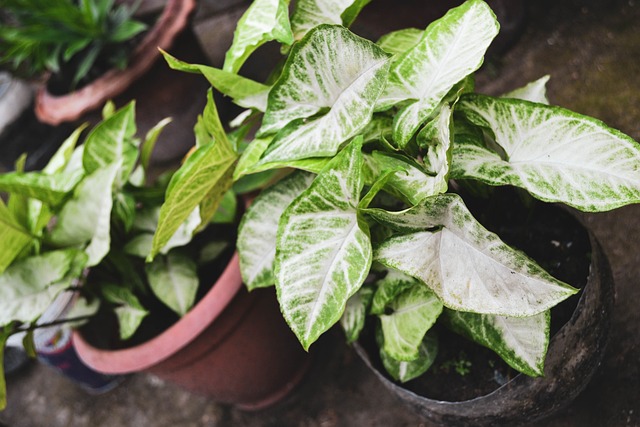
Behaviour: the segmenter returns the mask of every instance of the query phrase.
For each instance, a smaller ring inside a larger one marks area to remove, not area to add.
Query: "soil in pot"
[[[496,233],[508,244],[524,252],[534,259],[553,276],[580,289],[586,284],[589,271],[591,248],[588,233],[565,209],[527,199],[525,203],[518,203],[519,195],[517,190],[510,188],[496,190],[490,199],[464,197],[467,205],[477,219],[488,229]],[[437,324],[435,330],[440,344],[436,360],[429,370],[417,379],[401,384],[402,387],[430,399],[453,402],[464,401],[489,394],[506,383],[519,373],[510,367],[495,353],[464,338]],[[551,310],[551,333],[552,337],[571,317],[580,297],[578,293]],[[372,327],[367,327],[360,341],[369,354],[375,366],[382,366],[379,356]]]

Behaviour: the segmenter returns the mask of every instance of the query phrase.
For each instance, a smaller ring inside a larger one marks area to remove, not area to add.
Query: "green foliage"
[[[390,375],[402,382],[417,377],[432,365],[439,344],[431,326],[437,321],[499,354],[510,365],[529,376],[541,375],[549,337],[549,309],[574,294],[577,290],[551,276],[525,254],[508,246],[495,234],[485,229],[471,214],[451,183],[462,179],[480,184],[518,186],[542,201],[563,203],[586,211],[603,211],[640,201],[640,144],[598,121],[546,103],[546,77],[498,98],[474,94],[473,77],[499,27],[493,12],[483,0],[468,0],[422,30],[412,28],[391,33],[376,43],[357,36],[347,29],[367,0],[308,0],[296,2],[288,23],[283,14],[284,1],[256,1],[240,21],[224,70],[181,62],[166,55],[171,67],[206,76],[214,88],[248,110],[233,124],[242,126],[242,135],[257,135],[230,148],[210,160],[186,163],[178,173],[179,197],[171,197],[163,209],[182,213],[162,217],[155,238],[164,243],[163,232],[201,203],[208,189],[226,175],[234,182],[252,179],[267,187],[247,210],[240,225],[238,243],[243,278],[250,289],[275,285],[282,314],[305,349],[336,323],[342,323],[349,343],[357,339],[368,315],[374,319],[381,358]],[[239,67],[256,46],[269,40],[281,41],[284,66],[275,69],[268,85],[238,75]],[[221,124],[209,119],[210,133],[220,134]],[[470,367],[463,361],[452,367],[464,374]],[[213,138],[226,147],[225,136]],[[207,140],[202,124],[199,140]],[[289,27],[295,40],[290,47]]]
[[[90,74],[90,70],[97,64],[104,67],[112,67],[125,68],[130,48],[126,43],[146,28],[144,24],[132,19],[133,9],[125,3],[116,4],[114,0],[3,0],[0,16],[0,57],[4,63],[31,76],[48,71],[67,74],[72,89]]]

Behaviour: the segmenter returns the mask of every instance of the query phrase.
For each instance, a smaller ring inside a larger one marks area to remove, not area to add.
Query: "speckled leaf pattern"
[[[420,283],[403,292],[386,307],[391,310],[390,314],[379,315],[384,341],[384,352],[398,361],[410,361],[418,358],[420,346],[426,333],[433,325],[443,310],[443,304],[435,294],[425,285]]]
[[[238,231],[237,248],[239,255],[240,268],[244,282],[249,289],[270,286],[274,284],[273,267],[276,249],[276,236],[281,215],[293,200],[309,187],[316,175],[304,172],[296,172],[263,191],[252,203],[244,215]]]
[[[321,24],[335,24],[348,26],[358,13],[370,0],[297,0],[296,7],[291,18],[291,23],[296,41],[299,40],[312,28]]]
[[[443,98],[456,83],[475,70],[482,64],[484,55],[489,45],[498,32],[498,23],[491,9],[482,0],[471,0],[449,11],[444,17],[433,23],[427,28],[420,42],[409,51],[397,58],[391,67],[389,82],[384,93],[380,98],[378,108],[383,109],[406,100],[415,100],[411,104],[404,106],[396,116],[394,124],[394,138],[400,146],[406,145],[422,123],[426,121]]]
[[[359,336],[365,325],[367,310],[373,295],[373,289],[366,287],[362,287],[359,291],[348,300],[344,313],[340,319],[340,323],[345,333],[347,343],[352,343],[358,340]]]
[[[281,309],[286,321],[306,350],[323,333],[338,321],[344,312],[347,301],[362,285],[371,265],[372,251],[367,224],[358,217],[357,206],[363,185],[361,139],[351,143],[319,174],[310,187],[291,203],[282,215],[277,236],[277,247],[275,268],[276,288]]]
[[[371,119],[374,105],[384,87],[388,71],[388,55],[374,44],[355,35],[341,26],[322,25],[311,30],[306,37],[293,48],[282,75],[270,93],[267,109],[260,132],[260,136],[278,132],[274,140],[263,158],[262,163],[336,155],[341,144],[362,131]]]
[[[84,251],[89,255],[88,266],[97,265],[109,251],[111,242],[110,229],[110,223],[113,204],[113,188],[121,163],[117,161],[109,166],[102,167],[84,178],[74,191],[73,199],[67,202],[58,215],[56,223],[49,236],[49,240],[59,246],[87,245]]]
[[[232,45],[226,53],[223,70],[236,74],[248,57],[259,47],[269,41],[275,40],[288,45],[293,44],[293,36],[289,22],[288,9],[289,0],[255,0],[241,18],[237,24]]]
[[[375,249],[375,260],[419,279],[432,289],[449,309],[479,313],[519,317],[531,316],[541,313],[575,293],[575,289],[555,279],[524,254],[511,248],[500,240],[498,236],[488,231],[473,218],[458,195],[449,194],[427,199],[417,206],[401,212],[393,213],[377,209],[367,210],[376,220],[407,233],[392,237]],[[443,227],[437,231],[425,231],[435,227]]]
[[[146,264],[146,271],[150,286],[155,295],[159,299],[176,313],[181,316],[185,315],[190,309],[194,303],[199,282],[197,272],[197,266],[194,260],[183,254],[177,251],[172,251],[165,255],[154,258],[153,262]]]
[[[419,350],[418,357],[411,361],[400,361],[395,359],[386,353],[384,349],[384,343],[381,332],[379,330],[378,339],[380,350],[380,356],[383,364],[387,372],[395,379],[401,382],[406,382],[418,377],[427,371],[431,366],[435,360],[438,350],[438,341],[434,334],[428,333],[420,345]]]
[[[550,317],[549,310],[534,316],[520,318],[478,314],[452,311],[447,311],[447,320],[455,331],[464,335],[476,342],[493,350],[513,368],[530,376],[542,376],[544,369],[544,362],[549,340]]]
[[[490,129],[495,136],[495,140],[505,152],[506,159],[501,159],[478,146],[468,149],[464,147],[455,153],[457,177],[477,179],[493,185],[514,185],[524,188],[537,198],[549,202],[561,202],[579,209],[592,212],[605,211],[640,201],[640,170],[637,159],[640,155],[640,145],[629,137],[608,127],[600,121],[557,107],[548,106],[515,99],[500,99],[478,95],[463,96],[459,108],[469,120]]]
[[[551,76],[547,75],[541,78],[529,83],[526,85],[509,92],[502,95],[502,97],[519,99],[548,105],[549,103],[546,93],[546,84],[549,80]]]

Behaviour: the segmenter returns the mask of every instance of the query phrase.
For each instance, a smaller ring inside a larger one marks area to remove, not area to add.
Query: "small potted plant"
[[[596,241],[578,257],[593,253],[592,282],[585,286],[573,316],[555,337],[590,335],[579,327],[598,327],[594,347],[574,355],[562,348],[575,342],[562,338],[550,347],[550,310],[579,291],[551,275],[523,252],[510,246],[475,219],[467,205],[478,205],[469,194],[489,192],[491,186],[516,186],[508,205],[521,199],[563,204],[589,213],[609,210],[640,201],[640,144],[599,121],[546,103],[545,78],[498,98],[474,93],[473,75],[500,28],[492,11],[482,0],[467,1],[424,29],[396,30],[373,43],[347,30],[367,1],[340,4],[326,1],[300,1],[290,17],[285,0],[256,0],[241,19],[222,69],[184,63],[166,54],[172,68],[203,74],[215,88],[248,110],[231,124],[238,127],[233,135],[252,135],[230,144],[219,126],[218,153],[198,148],[167,197],[154,239],[155,252],[194,207],[217,200],[232,183],[250,180],[269,184],[247,209],[239,228],[238,245],[243,280],[251,290],[274,285],[283,315],[305,350],[336,323],[343,323],[349,341],[357,341],[368,317],[376,330],[379,353],[363,357],[382,359],[389,374],[378,374],[397,389],[404,388],[391,380],[406,381],[429,370],[439,346],[432,332],[445,325],[496,353],[519,374],[483,405],[472,400],[456,406],[449,402],[425,403],[413,393],[424,416],[434,421],[467,423],[518,422],[547,414],[582,388],[599,362],[607,328],[612,289]],[[237,74],[245,60],[260,45],[275,40],[281,43],[286,59],[264,85]],[[553,394],[567,377],[568,382],[561,396]]]
[[[39,0],[19,1],[11,0],[3,3],[3,9],[0,18],[0,55],[3,63],[20,73],[32,77],[45,76],[46,80],[37,92],[35,104],[36,114],[41,121],[54,125],[78,119],[88,111],[100,108],[107,100],[115,97],[128,88],[131,83],[148,71],[158,57],[157,47],[168,48],[181,30],[186,26],[188,17],[195,6],[195,0],[169,0],[160,16],[149,25],[133,18],[135,2],[115,2],[111,0],[96,0],[86,1],[66,0],[44,1]]]
[[[0,190],[9,195],[7,204],[1,203],[2,264],[0,264],[2,345],[9,336],[23,331],[31,341],[33,333],[54,323],[87,321],[73,338],[79,356],[98,372],[120,374],[147,370],[192,390],[208,394],[225,402],[252,405],[270,404],[289,391],[303,371],[307,359],[279,315],[276,300],[269,295],[249,295],[243,291],[234,245],[236,206],[235,197],[230,192],[220,206],[210,206],[210,210],[193,212],[178,228],[153,262],[145,263],[170,174],[149,182],[149,158],[160,131],[168,121],[162,121],[151,130],[143,141],[136,137],[135,104],[130,103],[116,112],[110,103],[104,110],[105,119],[87,135],[82,145],[75,147],[84,128],[78,129],[63,145],[42,171],[28,172],[17,171],[0,175]],[[84,310],[73,309],[61,318],[43,320],[44,314],[59,296],[77,294]],[[211,138],[201,123],[198,127],[198,144],[211,145]]]

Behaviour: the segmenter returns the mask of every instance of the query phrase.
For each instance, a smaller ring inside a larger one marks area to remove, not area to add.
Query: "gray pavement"
[[[9,401],[7,409],[0,414],[0,423],[12,426],[243,426],[251,427],[281,426],[430,426],[394,399],[364,366],[335,330],[317,344],[319,354],[303,384],[278,406],[255,413],[248,413],[187,393],[146,374],[135,375],[107,395],[91,396],[46,367],[35,365],[8,380]],[[547,74],[551,75],[548,94],[551,102],[601,119],[640,141],[640,3],[635,0],[545,0],[527,2],[530,11],[527,29],[515,46],[500,58],[487,61],[478,81],[479,91],[498,94]],[[640,287],[638,283],[640,275],[640,206],[631,206],[608,213],[583,215],[584,221],[591,227],[609,255],[617,286],[617,297],[610,343],[601,367],[587,389],[568,407],[549,419],[531,426],[640,426]],[[205,52],[214,63],[219,60],[220,38],[212,39],[210,31],[222,22],[230,29],[228,16],[238,16],[237,7],[246,1],[202,1],[193,26]]]

